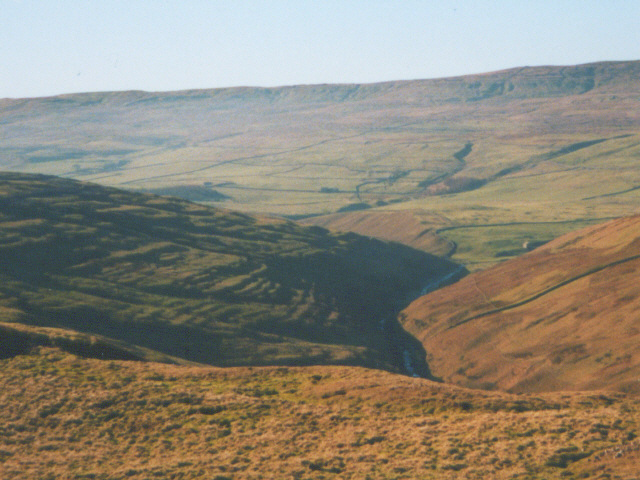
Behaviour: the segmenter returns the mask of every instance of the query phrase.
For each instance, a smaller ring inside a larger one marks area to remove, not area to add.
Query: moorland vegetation
[[[0,308],[2,320],[45,327],[58,327],[98,335],[195,362],[217,365],[350,364],[404,371],[410,363],[415,374],[428,375],[421,345],[401,328],[394,317],[425,285],[458,268],[454,263],[405,246],[349,234],[334,234],[318,227],[302,227],[290,221],[252,216],[191,203],[177,198],[136,193],[53,177],[4,172],[0,177]]]
[[[640,216],[622,218],[567,234],[518,258],[472,274],[453,285],[419,298],[400,314],[404,327],[422,341],[428,354],[428,361],[434,373],[447,382],[469,387],[516,392],[530,392],[609,389],[636,394],[640,392],[640,342],[638,324],[640,305],[640,285],[637,278],[640,265]]]
[[[282,478],[319,479],[581,479],[635,479],[640,458],[640,414],[638,402],[621,394],[599,392],[527,396],[468,390],[416,378],[353,367],[279,367],[243,368],[183,367],[151,363],[80,358],[53,348],[37,348],[28,354],[0,360],[0,409],[0,476],[17,480],[65,478],[74,479],[151,479],[156,478],[253,480]]]
[[[125,92],[78,94],[40,99],[0,100],[0,169],[0,200],[0,477],[20,479],[306,479],[637,479],[640,449],[638,290],[640,178],[637,162],[640,152],[640,62],[607,62],[571,67],[529,67],[466,77],[363,85],[320,85],[274,88],[240,88],[163,93]]]

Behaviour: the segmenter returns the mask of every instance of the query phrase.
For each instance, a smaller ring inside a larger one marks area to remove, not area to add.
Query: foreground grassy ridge
[[[639,135],[640,62],[607,62],[571,67],[534,67],[454,78],[361,85],[320,85],[264,89],[244,88],[163,93],[127,92],[79,94],[51,98],[0,101],[0,168],[60,175],[116,186],[171,192],[202,202],[223,202],[237,210],[293,215],[330,214],[346,207],[410,212],[432,229],[494,225],[493,229],[447,230],[441,234],[459,245],[453,257],[477,270],[522,252],[522,231],[513,231],[512,222],[526,224],[529,239],[543,241],[574,229],[577,222],[633,214],[640,204]],[[361,228],[360,217],[355,215],[351,224],[341,217],[335,228]],[[402,240],[428,249],[435,245],[417,241],[412,228]],[[380,234],[374,223],[362,233]]]
[[[517,392],[603,388],[640,392],[640,356],[638,330],[640,295],[637,272],[640,267],[640,216],[619,219],[568,234],[526,255],[469,276],[454,285],[417,299],[401,315],[404,326],[422,341],[428,353],[428,360],[435,374],[447,381],[470,387],[495,388]]]
[[[21,480],[60,478],[79,479],[167,478],[268,479],[281,478],[470,479],[637,478],[640,414],[637,401],[619,394],[556,394],[534,397],[472,391],[372,370],[340,367],[298,367],[226,369],[179,367],[149,363],[81,359],[54,349],[41,349],[0,361],[0,477]]]
[[[68,328],[109,337],[193,361],[223,365],[254,364],[346,363],[396,369],[402,367],[405,348],[416,358],[416,368],[424,373],[424,360],[420,345],[408,337],[394,321],[394,313],[425,283],[455,267],[451,263],[402,246],[351,235],[335,235],[317,227],[305,228],[286,221],[254,217],[193,204],[178,199],[138,194],[51,177],[4,173],[0,177],[0,304],[4,320]]]

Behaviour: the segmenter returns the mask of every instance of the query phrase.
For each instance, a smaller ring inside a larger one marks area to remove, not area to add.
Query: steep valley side
[[[633,393],[640,392],[640,316],[640,294],[638,279],[640,268],[640,216],[622,218],[565,235],[519,258],[468,276],[455,284],[417,299],[400,315],[401,323],[424,344],[433,373],[445,381],[469,387],[518,392],[607,389]]]
[[[395,314],[413,298],[424,284],[435,280],[458,268],[454,263],[404,246],[349,234],[333,234],[319,227],[302,227],[289,221],[248,215],[207,207],[168,197],[134,193],[53,177],[3,172],[0,177],[0,306],[5,314],[4,320],[44,327],[56,327],[100,336],[187,360],[221,366],[335,364],[358,365],[404,372],[409,355],[412,373],[428,376],[423,347],[401,328]]]

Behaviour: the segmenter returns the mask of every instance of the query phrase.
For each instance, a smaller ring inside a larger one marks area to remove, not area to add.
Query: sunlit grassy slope
[[[135,193],[53,177],[3,172],[0,176],[0,320],[49,327],[61,327],[97,335],[183,359],[217,365],[294,364],[356,364],[402,371],[410,354],[416,373],[427,374],[422,348],[399,327],[393,315],[425,285],[455,268],[453,263],[398,244],[385,243],[351,234],[337,235],[317,227],[301,227],[289,221],[260,218],[204,206],[174,198]]]
[[[466,277],[456,284],[418,299],[401,314],[403,325],[425,344],[432,372],[446,381],[470,387],[508,390],[519,392],[566,390],[612,389],[640,392],[640,284],[637,279],[640,268],[640,216],[622,218],[565,235],[528,254]]]
[[[418,224],[445,237],[441,242],[417,242],[411,228],[405,241],[439,253],[443,244],[454,242],[458,247],[453,256],[476,270],[521,253],[523,240],[545,241],[593,221],[635,213],[640,203],[640,172],[637,168],[640,146],[640,62],[606,62],[580,66],[520,68],[486,74],[434,80],[400,81],[366,85],[319,85],[273,88],[238,88],[161,93],[131,92],[78,94],[41,99],[0,100],[0,168],[59,175],[129,188],[176,192],[194,200],[213,203],[222,202],[237,210],[288,215],[333,214],[338,210],[371,207],[370,214],[396,212],[416,217]],[[368,229],[356,214],[351,225],[343,215],[335,226],[378,235],[379,228]],[[318,221],[331,226],[325,218]]]
[[[379,371],[350,367],[283,367],[243,368],[181,367],[151,363],[82,359],[57,350],[39,347],[26,354],[0,360],[0,477],[14,480],[57,479],[150,479],[155,478],[241,480],[296,478],[315,479],[497,479],[636,478],[639,456],[640,409],[635,398],[613,393],[583,393],[525,396],[473,391]]]

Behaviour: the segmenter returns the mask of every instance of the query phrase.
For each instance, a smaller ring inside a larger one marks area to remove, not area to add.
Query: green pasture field
[[[0,101],[0,169],[44,173],[142,191],[176,187],[210,189],[213,197],[222,193],[226,200],[203,202],[245,212],[298,218],[333,213],[354,206],[392,210],[420,210],[448,219],[429,226],[439,229],[451,226],[549,222],[583,222],[637,213],[639,205],[640,120],[635,112],[640,111],[640,62],[607,62],[566,68],[546,67],[520,69],[459,78],[360,85],[336,85],[208,90],[165,93],[123,92],[80,94],[42,99]],[[505,247],[503,240],[512,230],[495,228],[495,247],[475,245],[471,236],[461,236],[457,260],[482,264],[521,241],[517,234]],[[537,236],[546,236],[545,231],[533,232]]]

